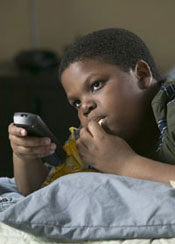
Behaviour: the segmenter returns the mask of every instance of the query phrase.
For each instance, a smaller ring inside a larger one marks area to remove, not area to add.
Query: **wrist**
[[[128,155],[127,154],[126,161],[125,159],[121,165],[120,174],[120,175],[125,176],[134,177],[134,176],[138,166],[137,165],[140,159],[140,155],[136,154],[134,151],[132,152]]]

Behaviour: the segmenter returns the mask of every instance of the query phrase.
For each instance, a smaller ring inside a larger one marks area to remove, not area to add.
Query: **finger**
[[[90,140],[91,142],[92,137],[93,138],[87,127],[86,128],[82,128],[80,132],[80,136],[78,140],[76,141],[77,145],[77,147],[81,146],[81,145],[87,148],[88,148],[88,144]]]
[[[88,148],[86,141],[85,143],[85,139],[83,139],[79,138],[76,142],[76,146],[79,151],[80,151],[84,148],[88,149],[86,148]]]
[[[105,131],[104,130],[98,123],[99,122],[94,121],[90,121],[88,124],[88,129],[93,137],[100,137],[100,138],[104,136],[105,135]]]
[[[11,135],[10,133],[9,138],[12,144],[15,144],[21,146],[19,145],[23,145],[25,147],[35,147],[45,145],[49,145],[51,142],[50,138],[44,137],[43,138],[39,137],[32,137],[28,136],[26,137],[22,137],[16,136],[12,134]]]
[[[88,153],[89,153],[88,148],[87,149],[86,145],[82,144],[78,144],[77,148],[78,148],[80,158],[84,161],[86,161]]]
[[[83,127],[80,131],[80,138],[85,138],[89,136],[93,137],[92,136],[92,135],[89,130],[88,127]]]
[[[18,136],[26,136],[27,135],[27,131],[23,128],[15,126],[13,123],[11,123],[8,128],[9,135],[10,134]]]
[[[32,157],[34,158],[43,157],[53,154],[55,152],[55,148],[56,148],[55,144],[52,144],[48,147],[44,147],[46,146],[40,147],[27,147],[19,146],[17,152],[15,153],[18,153],[22,155],[25,155],[25,157]]]

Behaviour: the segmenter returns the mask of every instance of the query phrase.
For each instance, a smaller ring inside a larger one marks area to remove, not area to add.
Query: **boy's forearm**
[[[24,195],[27,195],[40,188],[41,185],[46,178],[48,174],[48,170],[45,166],[40,159],[27,160],[23,160],[20,158],[19,158],[14,154],[13,154],[14,174],[15,179],[19,192],[20,192]]]
[[[167,164],[152,160],[148,158],[143,157],[138,155],[135,155],[130,162],[123,167],[121,171],[121,175],[132,177],[140,179],[150,180],[159,182],[167,184],[171,183],[170,182],[170,180],[175,180],[175,166],[173,165]]]

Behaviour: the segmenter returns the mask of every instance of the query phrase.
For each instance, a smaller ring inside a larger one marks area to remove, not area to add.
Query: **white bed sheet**
[[[175,238],[170,238],[166,239],[160,238],[162,239],[142,239],[122,240],[112,240],[106,241],[101,240],[97,241],[75,241],[69,242],[71,241],[65,241],[57,240],[41,237],[37,237],[33,235],[24,232],[16,229],[5,224],[1,222],[0,225],[0,243],[3,244],[38,244],[36,243],[43,244],[66,244],[64,243],[71,244],[76,244],[74,243],[81,244],[130,244],[174,244],[175,242]]]

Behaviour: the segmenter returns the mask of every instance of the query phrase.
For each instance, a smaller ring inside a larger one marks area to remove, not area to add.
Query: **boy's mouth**
[[[99,127],[102,127],[107,133],[111,134],[111,132],[108,126],[108,124],[106,118],[107,117],[104,117],[100,119],[96,122],[101,126]]]
[[[103,118],[99,120],[98,123],[101,127],[103,126],[103,122],[104,118]]]

